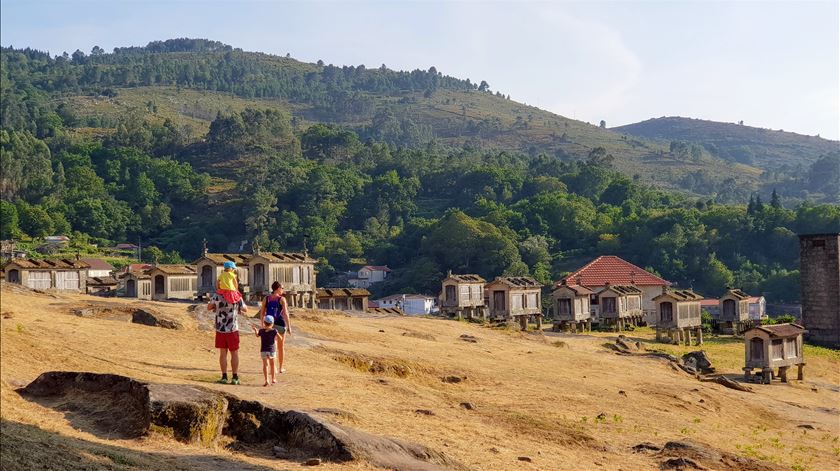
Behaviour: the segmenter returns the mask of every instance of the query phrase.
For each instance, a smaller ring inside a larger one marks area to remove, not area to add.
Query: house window
[[[787,358],[796,358],[798,355],[798,346],[796,338],[789,338],[785,340],[785,353]]]
[[[784,358],[784,347],[782,339],[773,339],[771,345],[771,360],[779,360]]]
[[[525,307],[530,308],[536,308],[538,303],[537,302],[537,294],[535,293],[529,293],[531,294],[527,294],[526,305]]]

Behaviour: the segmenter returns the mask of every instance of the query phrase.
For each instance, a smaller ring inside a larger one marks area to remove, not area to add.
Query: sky
[[[509,94],[512,99],[593,124],[605,119],[608,128],[663,116],[680,116],[743,124],[838,139],[840,135],[840,5],[839,0],[816,1],[428,1],[310,1],[306,2],[193,0],[1,0],[0,5],[0,42],[3,46],[30,47],[58,54],[79,49],[88,53],[95,44],[109,51],[116,46],[143,45],[151,41],[180,37],[198,37],[216,40],[247,50],[290,56],[304,61],[376,67],[384,63],[391,69],[427,69],[432,65],[445,74],[489,83],[491,90]]]

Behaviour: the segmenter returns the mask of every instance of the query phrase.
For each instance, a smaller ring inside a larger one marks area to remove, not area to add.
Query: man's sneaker
[[[239,378],[234,378],[231,380],[231,384],[234,385],[239,385],[240,383],[240,382]]]
[[[226,378],[222,378],[218,380],[217,379],[216,383],[223,384],[228,384],[228,379]]]

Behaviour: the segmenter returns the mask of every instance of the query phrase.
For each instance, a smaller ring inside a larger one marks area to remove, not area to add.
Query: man
[[[238,375],[240,338],[239,337],[238,314],[247,312],[247,307],[242,299],[234,303],[228,302],[224,296],[214,293],[210,299],[208,310],[215,311],[215,346],[219,351],[219,363],[222,375],[218,383],[227,384],[228,380],[227,371],[228,367],[227,356],[229,351],[232,376],[230,383],[236,385],[240,384]]]

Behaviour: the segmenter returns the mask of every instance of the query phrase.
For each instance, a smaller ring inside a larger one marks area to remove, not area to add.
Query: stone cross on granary
[[[203,248],[202,252],[203,256],[207,256],[208,252],[208,249],[207,240],[205,237],[202,242],[203,246]]]

